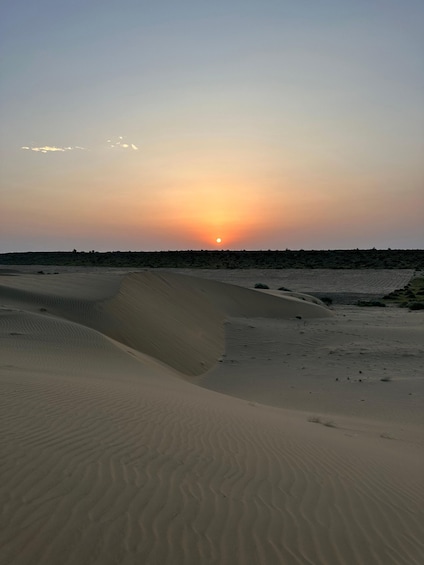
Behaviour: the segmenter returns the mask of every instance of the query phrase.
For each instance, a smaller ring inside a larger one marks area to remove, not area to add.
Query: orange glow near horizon
[[[154,161],[143,169],[138,160],[128,155],[112,167],[99,162],[83,175],[78,171],[61,180],[61,192],[53,191],[48,185],[55,186],[59,178],[57,173],[40,186],[44,199],[40,198],[38,212],[29,201],[26,212],[27,223],[40,222],[46,231],[60,228],[71,237],[83,237],[95,240],[116,241],[117,247],[138,245],[142,248],[203,249],[242,249],[269,240],[286,242],[295,232],[307,233],[316,229],[333,209],[331,198],[325,198],[325,190],[331,191],[331,182],[325,189],[311,190],[312,179],[305,173],[298,175],[288,169],[282,174],[278,167],[273,166],[263,148],[259,146],[233,148],[227,145],[218,148],[213,144],[204,148],[180,146],[174,155],[171,148],[160,155],[166,155],[166,165]],[[21,214],[26,205],[20,201],[16,202]],[[66,210],[66,215],[60,215],[57,209]],[[79,187],[78,199],[75,196],[75,186]],[[290,155],[291,163],[295,162],[295,155]],[[309,206],[302,205],[306,199]]]
[[[180,240],[202,248],[220,247],[225,246],[232,247],[242,241],[247,234],[263,227],[263,218],[267,216],[261,210],[260,190],[258,190],[257,183],[245,178],[238,174],[217,174],[206,171],[210,174],[193,174],[191,178],[180,179],[173,185],[174,198],[170,199],[168,193],[164,193],[162,198],[154,203],[155,213],[152,213],[147,221],[155,221],[156,225],[161,224],[164,231]]]
[[[266,188],[259,178],[248,178],[239,172],[212,173],[208,170],[202,174],[198,171],[182,178],[169,178],[167,174],[154,178],[144,178],[138,174],[127,185],[123,193],[120,179],[112,178],[100,185],[100,181],[91,183],[93,190],[82,192],[79,199],[68,200],[65,218],[55,212],[60,200],[63,208],[63,192],[56,194],[48,193],[38,211],[28,205],[27,222],[42,221],[45,232],[59,227],[71,237],[82,236],[98,240],[112,238],[117,241],[117,248],[126,244],[119,241],[138,241],[141,248],[185,248],[189,249],[244,248],[252,241],[259,241],[262,234],[283,227],[286,231],[297,219],[290,202],[290,193],[282,186],[280,191],[263,198]],[[99,201],[97,188],[102,189],[104,197]],[[71,178],[67,181],[70,187],[75,179]],[[147,187],[149,191],[141,192],[141,187]],[[26,206],[19,203],[21,213]],[[284,226],[281,221],[284,213]]]
[[[80,240],[88,240],[87,248],[102,245],[102,240],[111,249],[244,249],[260,247],[289,247],[316,239],[318,233],[328,234],[331,239],[343,223],[343,233],[353,238],[357,232],[356,214],[347,219],[340,211],[342,199],[334,196],[339,185],[349,190],[349,198],[343,198],[344,206],[366,218],[376,226],[380,220],[374,217],[375,205],[368,195],[369,182],[360,199],[356,179],[348,179],[335,175],[330,179],[316,179],[307,172],[280,175],[274,172],[266,175],[249,169],[254,157],[246,158],[244,170],[239,161],[231,168],[216,155],[216,167],[207,162],[203,166],[193,157],[193,165],[186,159],[168,168],[143,171],[134,161],[129,167],[125,159],[116,170],[91,169],[86,176],[74,173],[61,180],[61,191],[53,190],[62,172],[38,180],[38,198],[36,207],[31,200],[11,199],[3,226],[12,233],[16,226],[15,218],[20,217],[19,229],[34,233],[40,239],[46,239],[60,232],[64,240],[69,239],[71,247],[78,246]],[[396,201],[396,210],[401,209],[404,202]],[[367,211],[363,210],[363,202],[368,202]],[[73,189],[79,185],[78,195]]]

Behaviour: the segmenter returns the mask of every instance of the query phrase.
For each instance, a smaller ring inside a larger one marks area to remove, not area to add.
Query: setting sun
[[[216,239],[216,243],[220,244],[222,241],[223,240],[219,237],[217,238]]]

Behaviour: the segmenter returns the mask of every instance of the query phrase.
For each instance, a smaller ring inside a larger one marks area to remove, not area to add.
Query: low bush
[[[423,310],[424,308],[424,303],[422,302],[413,302],[407,305],[410,310]]]
[[[374,300],[366,301],[361,300],[357,302],[357,306],[364,307],[384,307],[387,305],[386,304],[382,302],[377,300]]]
[[[259,289],[269,289],[269,286],[263,283],[256,283],[254,287],[254,288]]]

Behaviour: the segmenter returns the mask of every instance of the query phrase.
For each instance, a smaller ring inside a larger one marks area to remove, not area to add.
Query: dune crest
[[[325,317],[331,316],[331,312],[324,307],[283,295],[274,296],[232,285],[171,273],[142,272],[123,275],[87,275],[83,274],[48,276],[27,275],[20,277],[9,277],[1,286],[4,299],[35,311],[43,310],[97,330],[121,343],[159,360],[186,375],[201,375],[215,364],[224,351],[224,338],[223,323],[226,317],[247,317],[294,318],[298,316],[306,318]]]
[[[169,273],[158,274],[147,272],[127,275],[122,281],[119,291],[116,296],[104,302],[98,307],[105,319],[101,326],[102,331],[117,340],[158,359],[187,375],[198,375],[203,373],[215,364],[224,351],[224,341],[223,322],[227,316],[243,317],[250,316],[293,318],[297,316],[308,317],[325,317],[332,314],[324,307],[304,302],[295,299],[265,295],[256,291],[226,284]]]

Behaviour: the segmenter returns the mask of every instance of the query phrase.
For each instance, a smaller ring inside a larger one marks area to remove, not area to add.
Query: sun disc
[[[216,238],[216,243],[220,244],[222,241],[223,240],[219,237]]]

